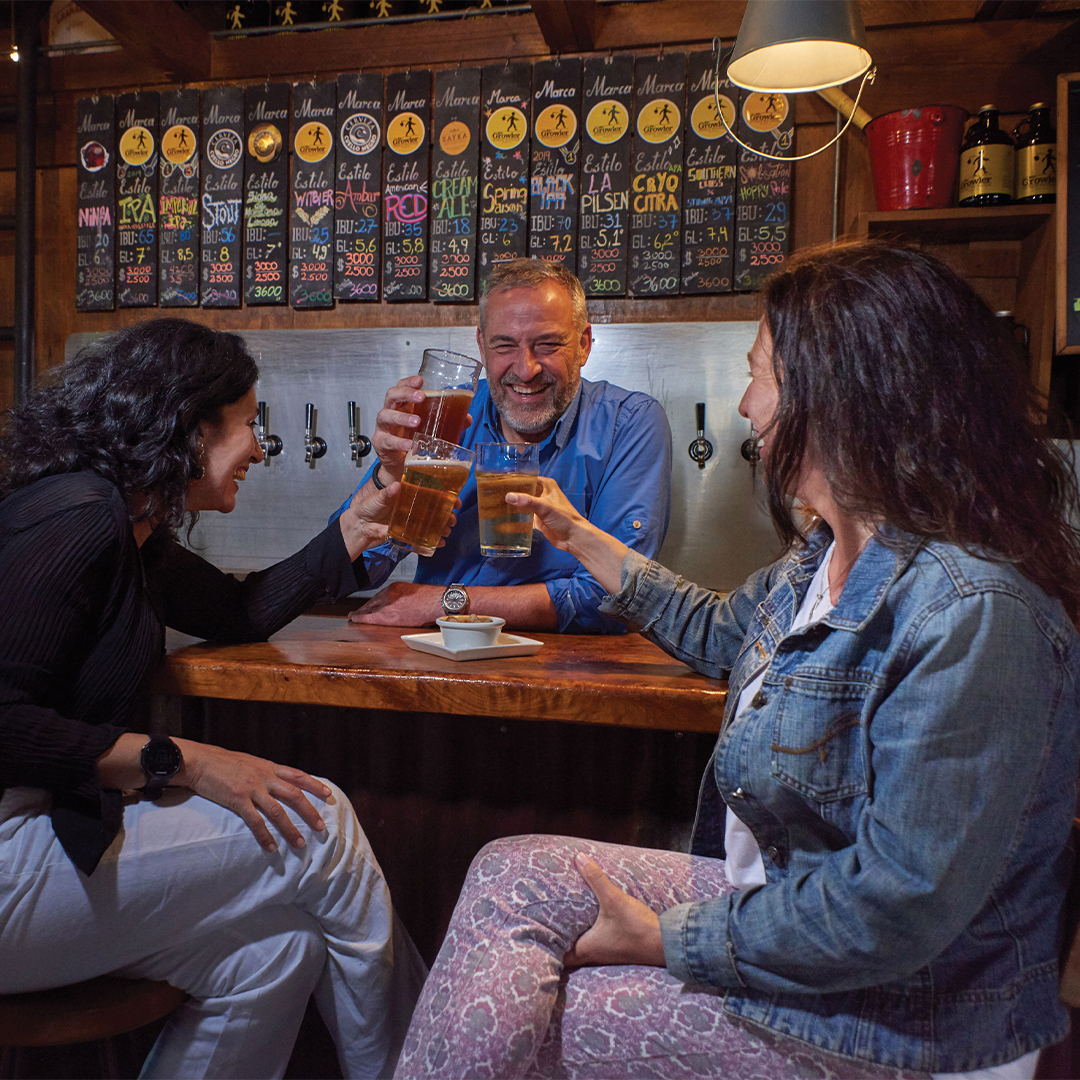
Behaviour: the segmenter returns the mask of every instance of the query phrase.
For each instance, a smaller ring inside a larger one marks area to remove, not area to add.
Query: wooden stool
[[[0,996],[0,1075],[14,1075],[21,1048],[52,1046],[97,1041],[104,1076],[117,1077],[119,1072],[113,1037],[131,1031],[167,1016],[186,999],[187,994],[165,982],[102,976],[83,982],[49,990]]]

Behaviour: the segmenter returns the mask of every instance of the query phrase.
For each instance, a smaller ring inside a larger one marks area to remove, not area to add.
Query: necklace
[[[808,623],[816,620],[818,608],[828,590],[829,570],[835,546],[834,542],[829,548],[818,572],[821,583],[817,590],[807,618]]]

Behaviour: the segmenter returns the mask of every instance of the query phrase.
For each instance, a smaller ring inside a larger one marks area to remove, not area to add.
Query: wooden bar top
[[[402,711],[564,721],[671,730],[717,732],[726,699],[726,684],[699,675],[639,635],[589,636],[526,633],[545,644],[535,655],[459,662],[409,649],[400,638],[409,628],[362,626],[337,617],[302,616],[263,643],[212,646],[169,630],[166,661],[154,680],[153,690],[160,694]]]

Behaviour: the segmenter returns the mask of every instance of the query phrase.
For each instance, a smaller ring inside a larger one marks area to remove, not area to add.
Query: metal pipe
[[[25,400],[31,389],[35,372],[35,257],[36,235],[35,221],[36,199],[36,82],[38,55],[38,21],[43,9],[36,3],[15,4],[16,38],[20,56],[17,77],[16,110],[15,319],[14,400],[16,405]]]

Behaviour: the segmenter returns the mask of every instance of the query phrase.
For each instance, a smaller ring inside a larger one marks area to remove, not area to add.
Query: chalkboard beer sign
[[[673,295],[679,293],[681,268],[681,223],[683,164],[683,111],[685,107],[685,54],[678,52],[656,57],[638,57],[635,63],[635,99],[631,183],[629,292],[635,296]]]
[[[531,73],[530,64],[492,64],[483,68],[481,121],[483,136],[481,161],[480,222],[480,281],[482,292],[497,264],[527,255],[529,138]]]
[[[241,217],[243,186],[243,89],[238,86],[203,90],[201,237],[201,302],[204,307],[227,308],[240,306],[242,239]]]
[[[424,300],[427,296],[429,174],[430,154],[428,132],[431,121],[431,75],[427,70],[391,73],[386,78],[386,122],[384,164],[384,222],[383,295],[386,300]]]
[[[763,158],[740,147],[738,157],[735,259],[734,264],[735,290],[758,291],[767,276],[784,263],[788,251],[791,192],[792,162]],[[793,155],[794,125],[791,104],[786,95],[777,93],[760,93],[741,90],[738,135],[750,147],[778,156]]]
[[[337,117],[338,131],[335,194],[334,275],[334,297],[345,300],[377,300],[379,295],[381,197],[383,113],[383,75],[371,74],[340,74],[337,81]]]
[[[533,68],[533,131],[530,172],[530,256],[564,264],[573,272],[576,268],[576,247],[579,210],[580,114],[582,63],[578,58],[557,59],[537,62]]]
[[[334,130],[336,126],[337,82],[294,83],[292,98],[292,203],[290,223],[290,303],[295,308],[325,308],[333,306],[333,257],[331,243],[334,226],[335,172]]]
[[[584,65],[582,105],[582,154],[580,188],[581,192],[578,246],[578,275],[587,296],[623,296],[627,289],[629,205],[631,174],[631,120],[634,57],[628,53],[602,58],[587,58]]]
[[[430,297],[438,301],[468,301],[475,298],[478,214],[481,71],[477,68],[450,68],[435,72],[434,117],[434,139],[432,151]]]
[[[159,153],[160,180],[158,220],[160,307],[198,307],[200,158],[200,92],[194,88],[161,92],[159,104],[161,135]]]
[[[284,83],[250,85],[245,88],[244,109],[245,116],[244,243],[244,303],[250,306],[286,304],[287,269],[288,162],[284,137],[289,129],[289,85]]]
[[[736,131],[737,93],[726,78],[720,78],[719,95],[723,118],[717,112],[716,76],[712,51],[691,52],[687,59],[687,102],[685,128],[683,220],[682,294],[695,294],[729,292],[732,288],[734,237],[734,213],[738,146],[724,128],[724,120],[731,131]]]
[[[81,311],[113,310],[115,298],[115,148],[114,99],[110,94],[91,98],[80,98],[77,103],[77,184],[76,275],[76,310]]]
[[[142,92],[121,95],[116,98],[117,140],[117,307],[156,306],[158,293],[157,266],[157,226],[158,170],[157,142],[159,101],[157,92]]]
[[[382,75],[338,75],[338,107],[337,176],[334,187],[334,296],[340,300],[377,300],[379,296],[379,267],[383,259],[379,225],[382,214]]]

